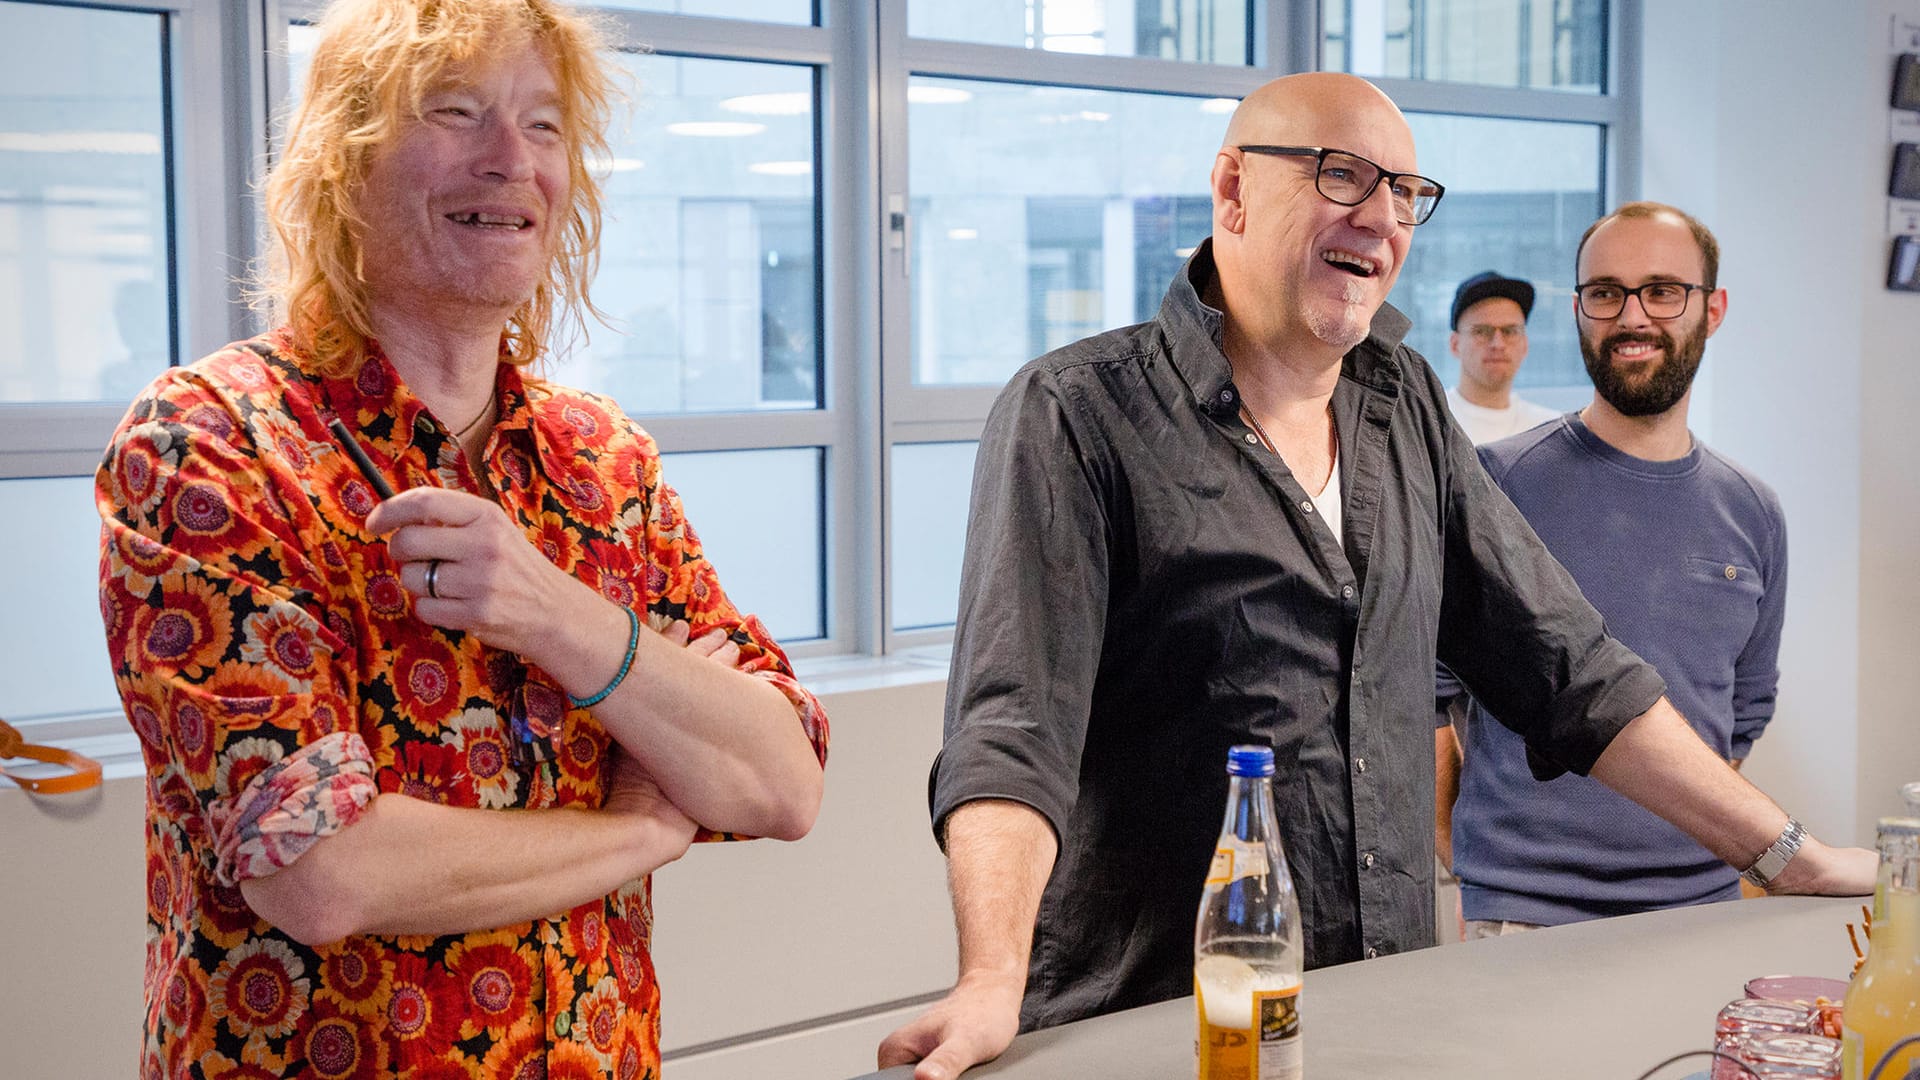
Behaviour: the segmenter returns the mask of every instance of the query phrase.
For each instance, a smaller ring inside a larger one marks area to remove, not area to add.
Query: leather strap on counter
[[[81,791],[98,785],[102,778],[102,766],[96,761],[74,752],[58,748],[27,743],[17,730],[0,719],[0,760],[22,758],[64,766],[71,769],[70,773],[45,777],[24,776],[9,769],[0,768],[0,774],[26,790],[40,794],[61,794]]]

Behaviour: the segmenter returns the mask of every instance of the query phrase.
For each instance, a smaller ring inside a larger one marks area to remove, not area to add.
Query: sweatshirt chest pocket
[[[1675,615],[1719,637],[1737,631],[1737,640],[1743,641],[1757,619],[1764,586],[1758,571],[1744,560],[1705,556],[1688,556],[1685,560],[1679,593],[1671,598]]]

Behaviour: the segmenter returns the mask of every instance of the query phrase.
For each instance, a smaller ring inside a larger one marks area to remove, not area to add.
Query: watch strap
[[[1795,819],[1790,816],[1781,833],[1766,850],[1762,852],[1752,865],[1742,871],[1742,877],[1757,887],[1766,888],[1781,874],[1794,857],[1806,838],[1804,827]]]

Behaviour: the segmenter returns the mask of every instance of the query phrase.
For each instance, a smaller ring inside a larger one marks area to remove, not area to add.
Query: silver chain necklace
[[[1246,405],[1243,397],[1242,412],[1266,449],[1275,454],[1279,454],[1277,448],[1264,429],[1250,405]],[[1337,457],[1337,425],[1331,423],[1333,415],[1331,399],[1329,400],[1327,408],[1330,425],[1331,457]]]

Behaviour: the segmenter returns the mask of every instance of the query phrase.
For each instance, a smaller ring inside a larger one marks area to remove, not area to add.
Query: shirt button
[[[1234,399],[1234,393],[1230,388],[1221,390],[1219,396],[1219,400],[1223,403],[1231,403]]]
[[[1736,579],[1737,575],[1737,570],[1733,565],[1727,565],[1724,570],[1724,574],[1727,580],[1731,581]]]
[[[1367,772],[1368,766],[1365,757],[1360,757],[1355,759],[1355,767],[1357,772],[1363,774]]]
[[[1300,509],[1305,513],[1314,513],[1314,506],[1310,500],[1305,500],[1300,503]]]
[[[1361,855],[1361,864],[1363,868],[1368,869],[1374,868],[1375,860],[1375,856],[1370,852]]]
[[[1377,947],[1368,947],[1365,951],[1365,959],[1374,959],[1378,957],[1379,953]]]
[[[1252,433],[1247,433],[1244,437],[1246,442],[1251,445],[1258,443],[1258,437]]]
[[[1341,594],[1344,599],[1352,599],[1354,595],[1354,589],[1352,585],[1342,585]]]

